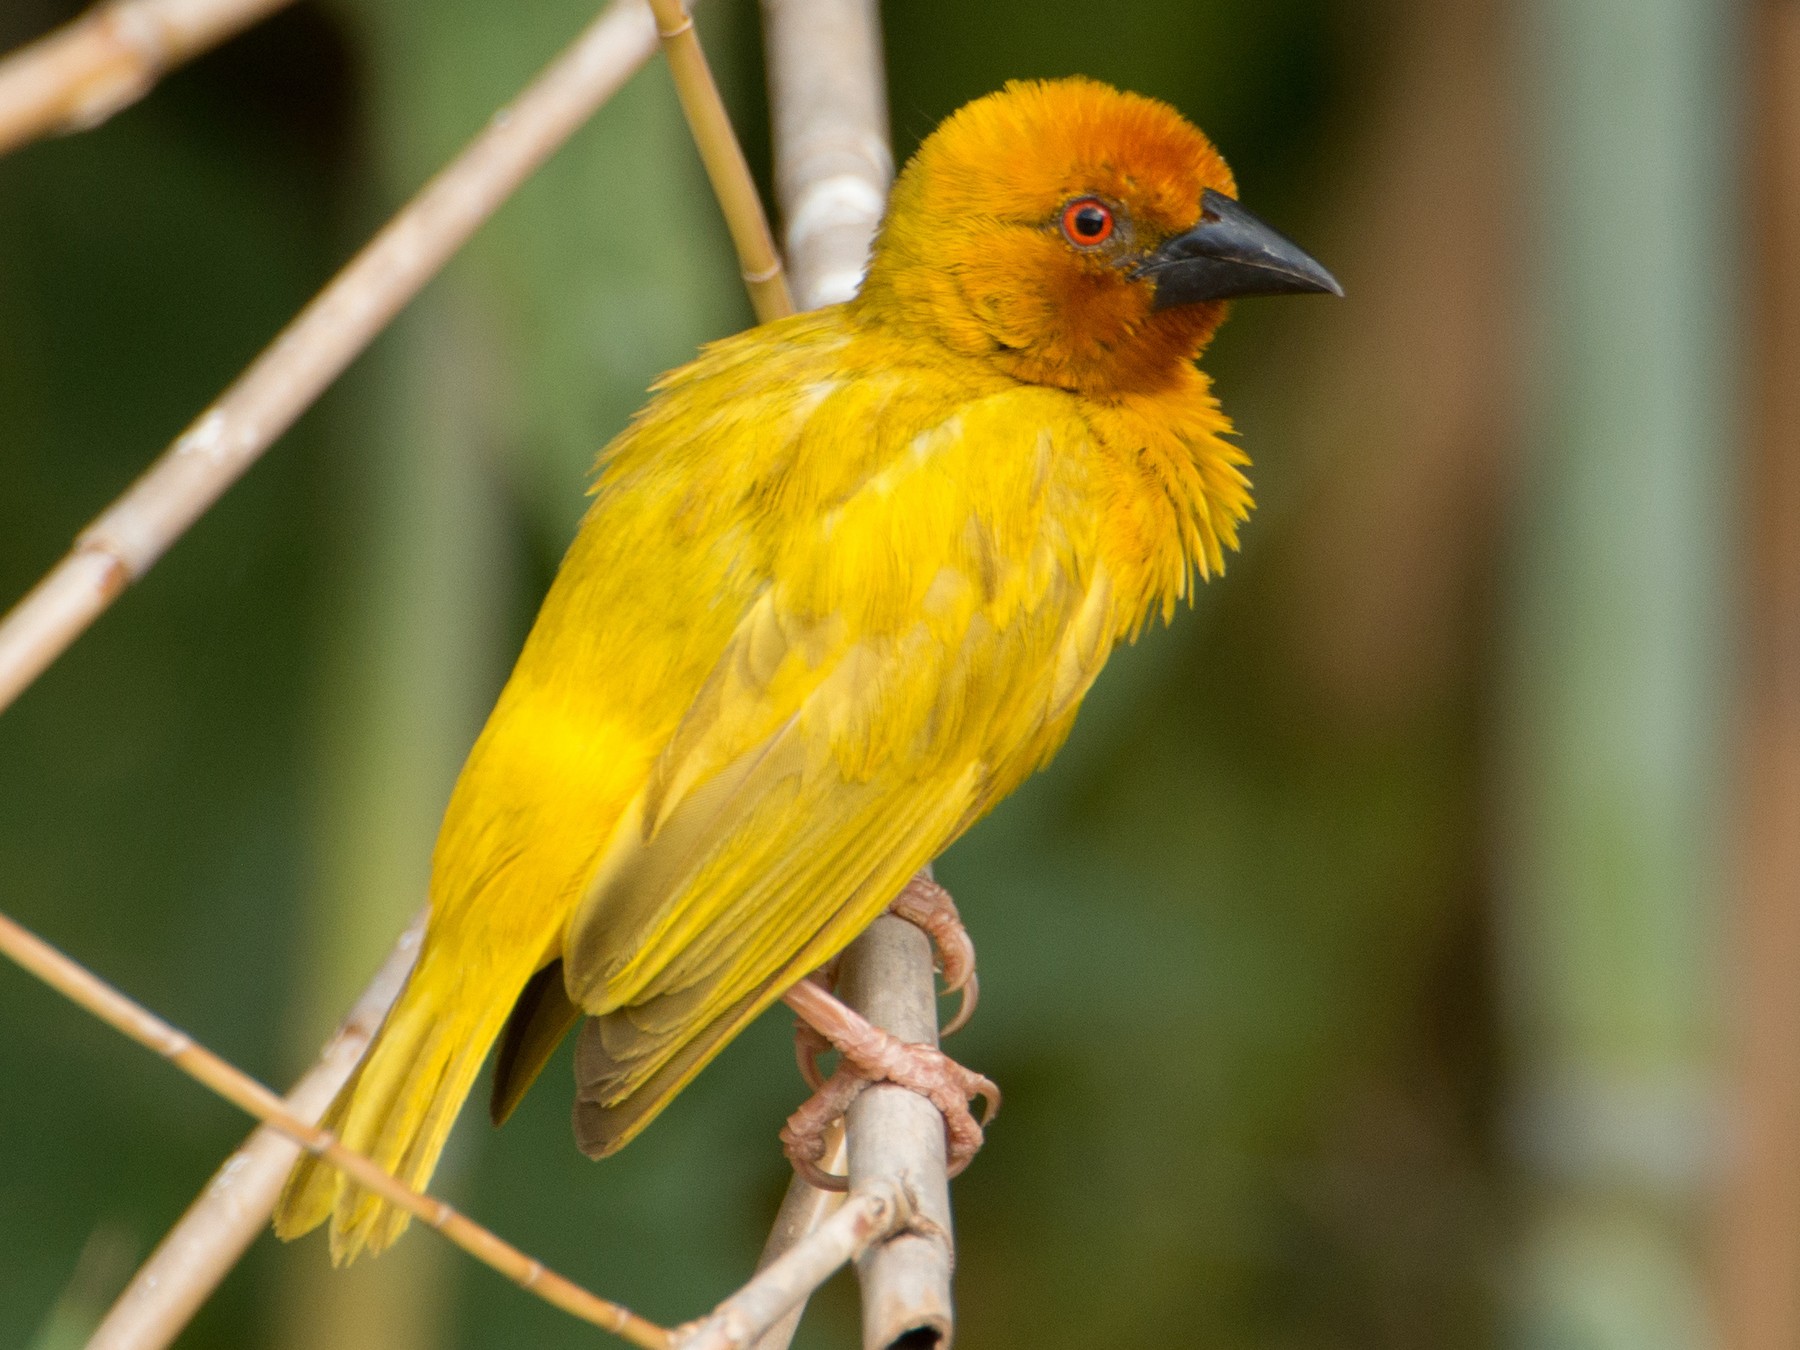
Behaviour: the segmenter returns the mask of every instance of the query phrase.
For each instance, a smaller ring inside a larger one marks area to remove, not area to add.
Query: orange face
[[[987,355],[1016,378],[1094,393],[1156,388],[1193,360],[1222,320],[1224,298],[1267,290],[1332,289],[1336,283],[1298,285],[1289,266],[1286,284],[1257,285],[1242,269],[1268,265],[1242,257],[1245,220],[1328,279],[1318,265],[1235,206],[1232,172],[1206,137],[1166,104],[1078,78],[1017,84],[961,108],[925,141],[897,183],[863,295],[880,296],[909,323],[924,324],[958,352]],[[1220,271],[1219,248],[1233,255]]]

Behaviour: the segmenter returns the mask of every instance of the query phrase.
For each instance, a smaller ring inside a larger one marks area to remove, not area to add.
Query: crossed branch
[[[0,621],[0,713],[261,456],[535,169],[662,47],[730,234],[759,321],[793,312],[788,275],[804,308],[852,295],[891,180],[876,0],[763,0],[780,199],[787,224],[785,268],[683,0],[616,0],[388,223],[132,486],[83,531],[71,552]],[[892,1084],[872,1086],[852,1107],[828,1167],[850,1173],[849,1195],[820,1192],[795,1177],[754,1277],[706,1318],[664,1329],[560,1276],[444,1202],[410,1189],[315,1125],[371,1038],[410,970],[423,920],[411,927],[316,1063],[284,1100],[9,919],[0,915],[0,953],[263,1122],[167,1235],[96,1332],[89,1350],[151,1350],[168,1345],[265,1225],[283,1178],[302,1149],[322,1157],[536,1295],[647,1350],[785,1350],[809,1294],[846,1262],[860,1264],[866,1346],[949,1344],[953,1326],[949,1287],[953,1256],[942,1119],[926,1100]],[[144,94],[166,70],[280,8],[288,0],[112,0],[0,63],[0,154],[36,136],[91,127]],[[842,972],[847,999],[875,1023],[910,1041],[937,1039],[930,942],[906,922],[884,916],[846,952]]]

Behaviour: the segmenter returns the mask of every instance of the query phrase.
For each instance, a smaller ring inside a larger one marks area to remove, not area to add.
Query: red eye
[[[1065,207],[1061,220],[1062,230],[1071,243],[1083,248],[1090,248],[1105,242],[1113,233],[1115,222],[1112,210],[1098,199],[1090,197],[1075,200]]]

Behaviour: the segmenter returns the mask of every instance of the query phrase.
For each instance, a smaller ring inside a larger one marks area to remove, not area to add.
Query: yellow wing
[[[753,1016],[860,933],[914,873],[1056,748],[1119,627],[1110,585],[1086,545],[1087,517],[1063,511],[1079,494],[1057,490],[1054,454],[1061,449],[1078,474],[1081,445],[1061,445],[1005,399],[963,410],[945,441],[826,512],[813,553],[798,548],[750,611],[608,844],[567,933],[563,972],[570,1000],[592,1015],[577,1049],[577,1142],[595,1156],[620,1148]]]

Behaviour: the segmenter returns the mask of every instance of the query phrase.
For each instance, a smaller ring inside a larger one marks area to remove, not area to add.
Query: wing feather
[[[862,821],[889,838],[863,839],[876,855],[875,866],[856,869],[863,877],[843,894],[842,878],[851,874],[841,848],[813,860],[813,865],[783,870],[795,896],[810,892],[816,903],[794,909],[778,933],[764,932],[756,951],[732,958],[729,968],[737,977],[695,984],[586,1020],[577,1043],[575,1129],[578,1145],[591,1156],[603,1156],[625,1145],[734,1036],[790,986],[848,944],[934,852],[934,839],[956,828],[959,804],[972,794],[953,792],[911,818],[894,819],[891,813],[868,811]],[[819,922],[819,911],[840,893],[843,900]],[[746,982],[752,986],[732,1002],[719,1002]],[[755,973],[772,967],[772,972],[757,982]],[[786,949],[786,962],[768,959]]]
[[[1088,518],[1068,510],[1080,457],[1050,463],[1054,440],[1034,427],[1027,445],[1012,447],[1022,420],[1001,403],[965,405],[954,421],[916,437],[910,453],[823,512],[814,534],[794,534],[601,852],[565,935],[562,966],[569,1001],[590,1015],[577,1045],[577,1141],[595,1155],[621,1147],[754,1015],[849,943],[920,868],[1053,750],[1118,630],[1111,588],[1095,566]]]

